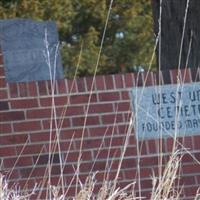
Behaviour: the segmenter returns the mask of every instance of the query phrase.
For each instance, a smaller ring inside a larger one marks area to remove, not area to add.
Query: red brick
[[[37,82],[33,81],[35,82],[29,82],[27,88],[28,86],[29,96],[38,96],[37,87]]]
[[[131,121],[132,111],[127,111],[129,112],[124,112],[123,117],[124,115],[124,120],[127,124],[127,126],[130,122]]]
[[[78,92],[82,92],[86,91],[86,88],[85,83],[83,78],[77,78],[76,81]]]
[[[0,65],[3,65],[3,55],[1,53],[0,58]]]
[[[120,123],[124,121],[123,119],[123,115],[121,114],[119,114],[115,113],[117,114],[103,115],[102,118],[102,123],[105,124],[109,124]]]
[[[106,169],[106,162],[104,161],[96,161],[94,164],[93,171],[101,171]],[[87,170],[89,167],[89,169],[93,169],[91,167],[87,166],[85,166]]]
[[[197,82],[200,81],[200,72],[199,68],[192,68],[190,69],[191,77],[193,82]]]
[[[0,132],[1,134],[6,133],[11,133],[11,129],[12,131],[11,127],[11,123],[7,123],[9,124],[0,124]]]
[[[54,95],[58,94],[58,91],[56,85],[56,81],[54,82],[53,80],[53,82],[50,80],[46,80],[48,81],[40,81],[44,83],[41,84],[41,91],[43,94],[41,95],[45,95],[45,92],[48,96],[49,95],[55,94]]]
[[[138,71],[135,75],[136,79],[135,77],[136,85],[136,86],[141,87],[145,86],[144,85],[144,78],[143,73],[139,72]]]
[[[38,107],[38,100],[36,99],[23,99],[19,100],[11,100],[10,102],[12,110],[13,109],[18,109],[31,108]]]
[[[66,128],[70,127],[70,120],[68,119],[63,119],[61,123],[61,120],[57,120],[56,124],[55,125],[55,120],[54,120],[51,122],[51,120],[45,120],[41,123],[43,123],[43,128],[45,129],[49,129],[50,128],[50,124],[52,123],[52,127],[53,129],[57,128],[55,127],[60,128],[62,122],[62,128],[66,127]]]
[[[12,156],[16,156],[16,151],[15,147],[2,147],[4,148],[0,148],[0,157],[7,157]]]
[[[103,159],[107,160],[105,159],[110,158],[119,157],[121,155],[121,151],[120,148],[115,148],[113,149],[103,149],[95,150],[93,151],[94,157],[95,158],[99,159]]]
[[[120,97],[119,92],[112,92],[108,93],[99,93],[99,100],[102,101],[115,101],[120,100]]]
[[[51,179],[52,184],[56,185],[57,184],[59,179],[60,179],[60,173],[61,175],[60,166],[59,165],[55,166],[57,165],[53,165],[51,171],[52,175],[56,175],[57,175],[57,177],[53,176],[55,177],[52,176]],[[57,180],[52,180],[55,179]]]
[[[30,122],[24,122],[14,123],[13,125],[15,133],[16,132],[26,131],[30,131],[41,130],[41,125],[40,121],[32,121]]]
[[[86,125],[89,125],[87,126],[92,125],[96,125],[100,124],[99,117],[100,116],[90,116],[92,117],[88,116],[86,120]],[[73,122],[75,121],[74,119]],[[85,120],[85,117],[84,118]],[[81,120],[80,119],[80,121],[81,121]],[[76,124],[76,123],[75,122],[75,124]]]
[[[172,152],[174,145],[174,139],[170,138],[167,138],[166,143],[166,147],[168,152]]]
[[[105,135],[107,136],[108,135],[112,135],[112,133],[116,134],[117,130],[116,125],[107,125],[103,127],[101,127],[89,128],[90,136],[91,137],[97,137],[101,136],[101,137]]]
[[[4,64],[3,59],[3,55],[1,53],[0,58],[0,65],[3,65]]]
[[[163,73],[160,71],[155,71],[157,72],[152,72],[153,78],[153,84],[156,85],[163,85],[164,84]],[[171,83],[171,80],[170,81]]]
[[[28,168],[24,167],[25,168],[20,169],[20,174],[22,178],[28,178],[32,172],[34,170],[32,168]],[[22,187],[25,183],[23,182],[25,181],[20,181],[19,179],[18,184],[21,184]],[[29,180],[31,180],[30,178]]]
[[[144,80],[144,85],[146,86],[150,86],[154,85],[153,76],[152,72],[148,71],[144,71],[146,72],[143,72]]]
[[[128,91],[122,91],[121,94],[122,100],[130,100],[130,95]]]
[[[4,68],[2,67],[0,67],[0,76],[5,76]]]
[[[0,78],[0,88],[5,88],[6,87],[6,83],[5,78]]]
[[[21,157],[17,160],[16,165],[16,167],[20,166],[21,167],[29,166],[33,166],[33,164],[32,157],[28,156],[30,157]]]
[[[4,110],[8,110],[9,109],[8,102],[6,101],[0,101],[0,111]]]
[[[128,170],[124,170],[125,178],[125,179],[129,179],[133,180],[136,179],[137,175],[137,171],[134,169],[130,169]]]
[[[64,106],[63,110],[65,110],[65,117],[66,116],[71,116],[80,115],[84,114],[84,107],[82,106],[68,106],[67,105],[66,110]]]
[[[30,155],[35,154],[39,155],[41,151],[42,152],[45,152],[46,149],[44,147],[45,144],[27,144],[24,148],[24,145],[20,146],[17,146],[16,149],[18,155],[22,153],[23,155],[32,154]],[[32,134],[30,136],[32,137]],[[33,135],[37,135],[35,134],[33,134]],[[37,141],[39,141],[38,139]],[[42,139],[41,141],[43,141]],[[42,137],[42,134],[41,135]]]
[[[65,161],[68,162],[77,162],[80,154],[79,152],[69,152],[68,154],[67,152],[64,158]],[[91,161],[92,158],[91,153],[90,151],[83,151],[81,154],[81,160],[84,161],[89,161],[87,160]]]
[[[107,90],[112,89],[114,89],[114,86],[113,75],[107,75],[103,78],[105,78],[105,82],[106,88]]]
[[[95,79],[92,78],[94,77],[86,77],[84,78],[86,83],[86,87],[87,91],[91,91],[92,89],[92,92],[95,88]],[[93,85],[93,89],[92,87]]]
[[[151,179],[149,180],[141,180],[140,183],[142,189],[150,188],[151,190],[152,186],[152,180]]]
[[[0,90],[0,99],[7,99],[8,98],[7,91],[8,90]]]
[[[29,190],[29,191],[33,190],[34,187],[36,182],[35,179],[27,179],[29,180],[18,179],[19,181],[19,187],[24,189],[25,190]],[[31,194],[30,199],[31,200],[33,200],[33,194],[32,196]],[[37,199],[37,197],[34,198],[35,199]],[[19,170],[22,171],[24,170]],[[37,193],[36,191],[35,193]]]
[[[73,145],[74,143],[74,141],[71,137],[67,142],[66,139],[63,143],[63,140],[60,144],[60,148],[63,153],[68,154],[66,153],[71,153],[71,151],[81,151],[74,148],[75,145]],[[59,148],[57,148],[56,147],[55,152],[60,152]]]
[[[35,177],[43,177],[47,171],[47,168],[45,167],[38,167],[34,169],[32,173],[32,176]]]
[[[28,119],[35,119],[46,118],[50,118],[51,116],[52,110],[51,108],[49,109],[43,109],[29,110],[27,111],[27,115],[26,115]]]
[[[19,176],[20,178],[19,170],[15,168],[16,169],[11,169],[13,170],[8,173],[10,174],[6,174],[7,176],[8,178],[9,176],[9,180],[13,179],[15,179],[16,180]],[[11,188],[9,186],[7,187]],[[9,185],[9,183],[7,184]],[[9,182],[10,182],[11,181],[9,181]],[[16,182],[15,181],[15,183],[16,183]],[[13,187],[13,184],[12,185]]]
[[[106,89],[104,81],[104,76],[96,76],[95,79],[95,83],[97,91],[98,90],[105,90]]]
[[[126,148],[126,153],[125,154],[126,156],[130,156],[137,155],[137,151],[136,146],[130,146]]]
[[[193,198],[188,198],[191,199],[195,199],[196,193],[197,195],[197,191],[199,188],[199,186],[193,185],[190,187],[186,187],[182,188],[184,189],[184,194],[187,196],[193,196]]]
[[[67,105],[68,103],[68,97],[64,97],[56,96],[55,98],[54,96],[54,101],[55,105]],[[52,106],[52,99],[53,101],[52,97],[47,97],[49,98],[40,98],[40,102],[41,106],[50,106],[48,107]]]
[[[154,154],[157,153],[158,153],[157,150],[157,146],[155,140],[151,140],[147,141],[147,145],[149,150],[150,155],[152,153],[153,154],[154,152]]]
[[[43,107],[51,107],[52,105],[52,99],[53,101],[52,97],[48,97],[46,98],[40,98],[40,105]]]
[[[128,158],[130,159],[126,158],[123,158],[122,167],[121,165],[121,170],[127,169],[131,169],[136,166],[136,162],[135,159],[131,158],[132,159]],[[121,158],[119,156],[119,159],[113,162],[112,167],[112,169],[118,169],[119,165],[119,162]]]
[[[98,116],[90,117],[91,116],[87,117],[87,119],[84,118],[86,117],[78,117],[72,118],[72,122],[73,126],[83,126],[86,119],[86,125],[96,125],[100,124],[99,122],[99,118]]]
[[[194,136],[193,139],[194,143],[194,147],[196,150],[200,150],[200,136]]]
[[[171,84],[170,70],[169,72],[169,70],[165,70],[161,72],[162,74],[164,84]]]
[[[70,103],[73,104],[79,104],[88,103],[90,99],[91,104],[93,102],[97,102],[97,98],[96,94],[91,94],[93,95],[87,94],[85,95],[76,95],[70,96]]]
[[[144,142],[139,142],[139,154],[144,155],[148,155],[148,153],[146,145]]]
[[[84,150],[89,149],[99,148],[100,147],[102,143],[102,139],[88,139],[84,138],[83,143],[83,148]],[[75,141],[76,147],[76,149],[79,149],[80,147],[81,142],[79,141]]]
[[[18,83],[19,93],[20,97],[27,97],[28,96],[28,92],[27,83]]]
[[[68,97],[66,96],[62,97],[55,97],[54,100],[56,106],[59,105],[67,105],[69,102]]]
[[[190,69],[186,68],[180,70],[181,75],[181,79],[183,83],[191,83],[192,81],[191,74],[190,73]]]
[[[125,137],[112,137],[110,138],[105,138],[104,140],[105,146],[109,147],[111,143],[112,146],[123,146],[125,141]]]
[[[200,169],[199,164],[198,164],[190,163],[192,164],[182,166],[183,173],[185,173],[186,175],[186,173],[190,174],[195,173],[200,173]]]
[[[39,142],[37,141],[43,142],[41,141],[45,142],[48,142],[50,139],[51,136],[53,141],[54,140],[55,140],[56,137],[54,136],[56,135],[55,131],[47,131],[49,132],[36,133],[32,133],[30,136],[30,141],[34,143],[35,142]]]
[[[184,154],[181,161],[183,162],[181,163],[184,163],[193,162],[194,160],[192,156],[195,156],[192,154],[193,155],[185,154]]]
[[[130,88],[131,86],[131,89],[134,85],[135,86],[134,74],[130,73],[126,73],[128,74],[124,74],[124,76],[125,84],[126,88]]]
[[[118,88],[125,88],[125,84],[123,78],[122,79],[123,75],[121,74],[115,74],[114,77],[116,90]]]
[[[15,165],[16,161],[17,158],[11,158],[9,159],[5,159],[3,160],[3,164],[5,168],[11,168],[11,170],[14,165]]]
[[[131,107],[131,106],[129,102],[118,102],[120,103],[116,103],[116,111],[120,112],[123,111],[130,111]]]
[[[118,129],[119,134],[126,134],[128,129],[128,126],[126,125],[121,125],[117,127]]]
[[[47,164],[49,160],[49,154],[47,154],[43,155],[33,156],[33,159],[35,165],[37,162],[37,165]],[[52,154],[50,157],[52,164],[58,164],[60,163],[59,158],[59,154]]]
[[[180,185],[196,185],[195,181],[195,177],[193,176],[188,176],[184,177],[182,176],[179,180],[178,177],[175,181],[175,185],[179,184]]]
[[[89,107],[88,113],[102,113],[113,112],[113,105],[111,103],[108,103],[104,104],[90,104]]]
[[[66,140],[71,140],[73,136],[73,139],[80,139],[82,136],[83,135],[87,137],[88,137],[88,133],[87,129],[84,129],[84,132],[82,128],[78,129],[63,130],[61,133],[61,139]]]
[[[22,111],[12,111],[10,112],[1,112],[0,115],[0,121],[10,121],[23,120],[25,119],[24,112]]]
[[[9,89],[10,97],[18,97],[19,95],[18,90],[17,83],[9,83]]]
[[[196,175],[197,183],[200,184],[200,175]]]
[[[64,174],[66,175],[70,175],[71,177],[72,173],[73,175],[75,171],[72,165],[73,164],[70,164],[66,163],[64,167]]]
[[[10,144],[15,145],[23,144],[27,142],[28,136],[27,134],[22,134],[24,135],[20,134],[22,135],[18,135],[2,136],[0,139],[0,143],[1,145],[5,145],[9,144],[10,146]]]
[[[190,149],[194,149],[193,144],[193,137],[184,137],[182,143],[182,144],[184,147],[185,148]]]
[[[172,69],[174,70],[170,70],[171,80],[172,83],[176,84],[178,80],[179,76],[178,78],[178,75],[181,75],[180,70],[181,69]]]
[[[67,80],[67,86],[69,93],[69,94],[78,92],[77,89],[76,81],[72,79],[73,80]]]
[[[56,82],[59,94],[67,94],[68,92],[65,82],[65,79],[60,79],[62,80],[57,80]]]
[[[38,81],[38,87],[40,96],[41,95],[47,95],[48,93],[47,94],[47,89],[46,82],[44,81]]]

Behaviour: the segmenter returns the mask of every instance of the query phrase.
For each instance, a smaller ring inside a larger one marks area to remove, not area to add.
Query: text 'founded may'
[[[151,139],[163,137],[168,137],[183,136],[200,134],[200,83],[197,83],[174,85],[155,86],[139,88],[134,88],[132,91],[132,101],[134,109],[135,117],[135,129],[136,135],[139,140],[146,139]]]

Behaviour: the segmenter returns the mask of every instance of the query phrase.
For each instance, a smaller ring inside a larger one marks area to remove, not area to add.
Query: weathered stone
[[[53,22],[37,22],[32,20],[16,19],[9,20],[0,20],[0,30],[1,46],[3,53],[5,70],[6,78],[8,82],[25,82],[37,80],[51,80],[50,74],[52,74],[52,78],[55,71],[55,78],[59,79],[63,78],[63,72],[60,54],[59,51],[56,57],[56,66],[54,63],[56,52],[56,47],[58,44],[58,35],[55,23]],[[47,34],[47,40],[49,44],[50,66],[48,65],[45,56],[46,52],[45,37],[45,31]],[[51,73],[49,72],[51,68]]]
[[[199,134],[200,126],[200,82],[195,82],[197,83],[177,85],[154,86],[142,88],[136,88],[132,90],[132,102],[134,107],[135,119],[135,129],[136,135],[139,140],[148,139],[153,139],[163,137],[169,137],[194,135]]]

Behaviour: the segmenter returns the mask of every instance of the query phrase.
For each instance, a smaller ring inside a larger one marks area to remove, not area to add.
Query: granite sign
[[[200,134],[200,82],[189,84],[156,86],[136,88],[132,89],[132,100],[135,116],[135,129],[136,135],[138,140],[147,139],[154,139],[162,137],[167,137],[184,136],[191,135]]]
[[[63,72],[61,60],[60,53],[57,54],[58,36],[56,25],[54,22],[43,22],[35,21],[27,19],[11,19],[7,20],[0,20],[0,43],[3,54],[4,63],[6,78],[8,82],[22,82],[42,80],[51,80],[50,71],[53,77],[54,73],[56,79],[63,79]],[[44,41],[45,39],[45,31],[47,34],[47,38],[49,45],[49,55],[50,65],[48,65],[45,56],[45,52],[47,49]],[[55,55],[57,55],[56,60],[56,65],[54,61]]]

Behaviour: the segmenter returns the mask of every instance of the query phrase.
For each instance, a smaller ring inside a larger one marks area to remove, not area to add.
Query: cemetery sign
[[[162,137],[167,137],[184,136],[200,134],[200,83],[196,82],[197,83],[188,84],[170,85],[135,88],[132,91],[132,101],[135,117],[135,130],[136,136],[138,140],[147,139],[154,139]]]

